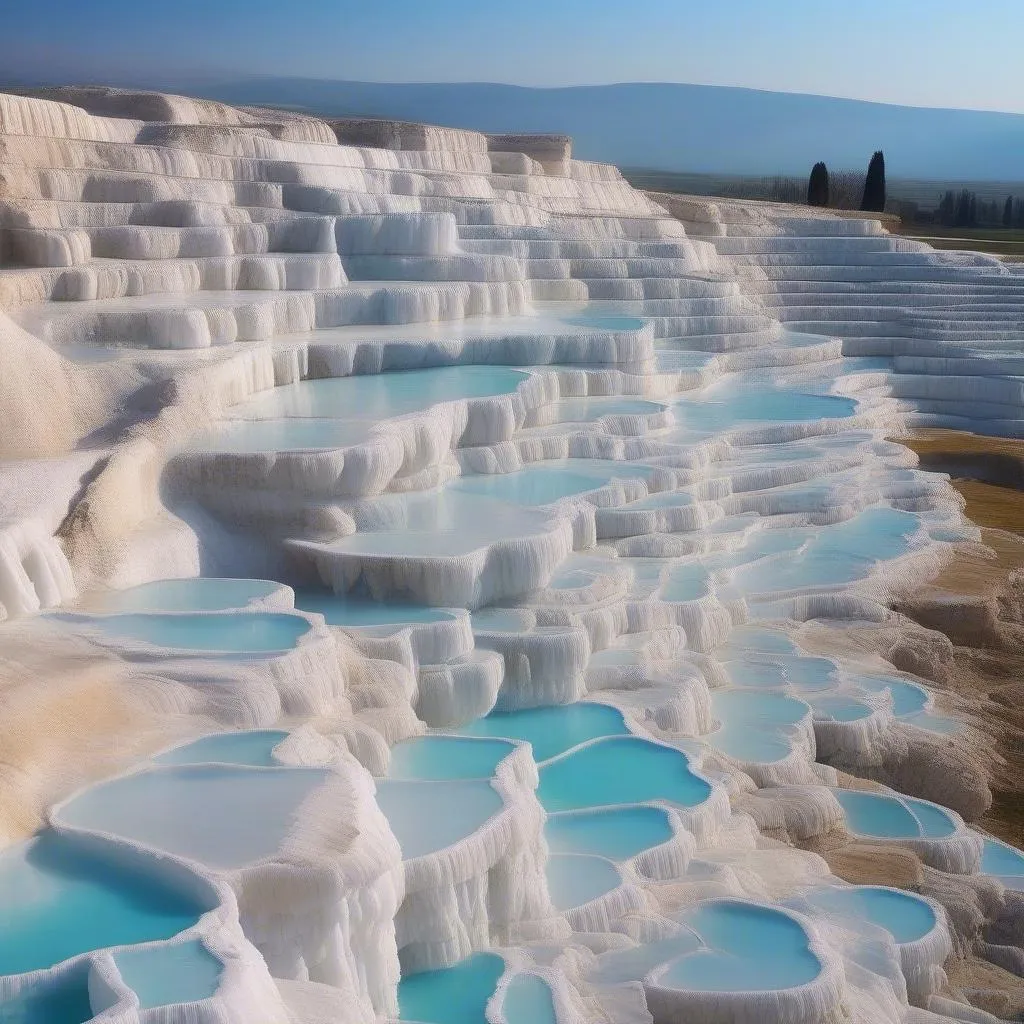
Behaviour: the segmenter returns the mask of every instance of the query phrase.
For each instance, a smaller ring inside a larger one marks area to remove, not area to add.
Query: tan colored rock
[[[974,956],[961,959],[954,959],[947,962],[945,968],[952,991],[975,1006],[1005,1020],[1017,1020],[1024,1016],[1024,981],[1003,968]]]
[[[826,850],[821,853],[834,874],[851,884],[864,885],[885,885],[900,888],[918,890],[924,878],[921,861],[912,851],[900,849],[886,849],[876,846],[853,843],[831,850]]]

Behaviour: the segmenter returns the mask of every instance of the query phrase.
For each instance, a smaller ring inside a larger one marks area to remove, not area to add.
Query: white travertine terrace
[[[113,1024],[365,1024],[418,1014],[444,1024],[447,968],[487,976],[476,1018],[505,1024],[993,1022],[982,994],[953,985],[946,968],[972,955],[1024,976],[1024,929],[1014,872],[988,870],[977,820],[990,802],[983,764],[950,773],[951,750],[968,763],[979,737],[891,652],[924,640],[891,608],[980,536],[946,477],[923,472],[896,437],[915,423],[1021,434],[1018,335],[1024,280],[991,257],[942,253],[888,235],[879,223],[751,204],[644,195],[612,168],[573,160],[567,138],[495,136],[392,122],[336,121],[155,94],[74,87],[0,98],[0,757],[0,902],[15,909],[0,938],[0,1020],[34,1024],[57,1017]],[[856,854],[883,885],[849,886],[830,871],[829,855]],[[896,637],[881,653],[858,651],[844,636],[854,625]],[[64,861],[80,853],[96,868],[85,882]],[[912,862],[914,883],[885,874]]]

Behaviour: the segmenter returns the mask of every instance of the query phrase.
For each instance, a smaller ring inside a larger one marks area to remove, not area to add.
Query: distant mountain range
[[[1024,179],[1024,115],[899,106],[817,96],[699,85],[642,83],[538,89],[487,83],[427,84],[388,84],[291,78],[264,78],[204,85],[200,93],[229,102],[297,107],[327,115],[366,115],[420,121],[492,132],[554,132],[573,136],[575,156],[634,167],[740,174],[805,174],[819,158],[835,169],[865,167],[873,150],[884,149],[890,175],[936,179]]]

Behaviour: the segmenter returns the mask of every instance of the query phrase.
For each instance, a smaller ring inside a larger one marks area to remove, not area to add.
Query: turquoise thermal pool
[[[690,564],[673,568],[660,594],[665,601],[687,601],[696,600],[706,596],[710,593],[710,580],[708,570],[699,564]]]
[[[113,946],[168,939],[193,926],[212,905],[205,905],[157,873],[155,862],[153,872],[85,852],[77,843],[65,840],[52,831],[44,831],[28,842],[0,851],[0,891],[4,908],[4,926],[0,930],[0,974],[18,974],[47,968],[82,953]]]
[[[847,888],[823,888],[815,891],[811,899],[814,904],[822,909],[861,918],[887,930],[897,943],[907,943],[919,940],[933,930],[937,922],[935,911],[925,900],[913,894],[879,886],[852,886]]]
[[[790,738],[794,726],[808,715],[809,708],[804,702],[780,693],[739,690],[721,690],[713,692],[711,697],[714,713],[721,723],[721,727],[707,738],[720,750],[741,761],[757,763],[769,763],[786,757],[792,749]]]
[[[871,693],[879,694],[886,690],[890,693],[893,704],[893,712],[898,717],[912,715],[925,710],[929,699],[927,692],[921,686],[897,677],[879,676],[857,673],[852,676],[852,681],[859,687]]]
[[[123,981],[137,994],[142,1010],[176,1003],[199,1001],[213,997],[219,985],[223,965],[198,939],[155,947],[125,950],[116,954],[114,959]]]
[[[230,733],[220,733],[206,736],[187,744],[169,750],[153,758],[155,763],[166,765],[190,765],[214,763],[256,767],[272,767],[278,764],[272,754],[273,749],[287,737],[288,733],[280,730],[256,730]]]
[[[658,979],[663,986],[706,992],[769,991],[792,988],[812,981],[821,973],[821,963],[809,947],[808,936],[798,922],[780,911],[741,902],[721,900],[703,904],[683,915],[684,924],[695,930],[703,942],[700,948],[671,962]]]
[[[323,615],[327,624],[344,628],[355,629],[417,625],[453,620],[455,616],[452,611],[423,605],[373,601],[348,595],[338,595],[328,590],[308,589],[297,589],[295,599],[295,607],[303,611]]]
[[[955,832],[955,824],[944,809],[924,801],[908,797],[850,790],[834,789],[833,792],[844,810],[850,830],[856,834],[879,838],[946,838]]]
[[[460,728],[459,733],[474,736],[486,736],[523,740],[531,744],[536,762],[546,761],[589,740],[601,737],[629,734],[620,711],[610,706],[594,702],[585,701],[568,705],[538,708],[507,712],[495,712]]]
[[[292,649],[311,628],[310,621],[298,615],[264,612],[236,613],[227,612],[218,614],[187,613],[177,614],[120,614],[92,617],[53,615],[55,620],[97,631],[113,641],[134,642],[168,650],[236,654],[259,654],[274,653]]]
[[[529,373],[501,366],[458,365],[378,374],[310,380],[277,388],[259,395],[233,410],[242,419],[276,420],[289,417],[377,420],[418,412],[438,403],[456,400],[481,398],[510,393],[529,377]]]
[[[420,557],[463,554],[496,542],[550,530],[550,519],[545,513],[519,508],[487,496],[473,494],[450,487],[441,492],[387,497],[374,500],[375,517],[365,530],[333,542],[330,550],[357,555]]]
[[[856,410],[856,401],[844,397],[750,388],[736,393],[724,388],[710,391],[699,400],[683,398],[676,400],[672,406],[679,422],[689,430],[703,432],[721,432],[740,425],[756,423],[776,423],[850,417]]]
[[[512,978],[505,991],[503,1006],[504,1017],[508,1024],[557,1024],[557,1020],[551,990],[545,981],[537,975],[519,973]]]
[[[895,509],[875,508],[866,510],[850,521],[808,534],[802,531],[789,533],[768,532],[755,541],[752,553],[764,555],[801,548],[796,555],[780,554],[739,566],[735,574],[735,582],[742,590],[755,594],[824,586],[831,587],[852,582],[868,575],[878,562],[890,560],[908,552],[912,536],[921,530],[918,516]]]
[[[462,780],[431,781],[388,779],[377,782],[377,801],[401,847],[403,859],[407,861],[451,846],[477,830],[504,807],[502,798],[488,781]]]
[[[564,399],[555,404],[556,419],[560,422],[592,422],[600,418],[610,416],[648,416],[662,413],[667,409],[667,405],[641,399],[625,398],[615,396],[607,397],[597,397]]]
[[[723,664],[730,679],[735,686],[752,689],[763,688],[767,689],[791,686],[800,693],[810,694],[834,688],[837,674],[835,664],[828,659],[817,657],[803,657],[785,654],[777,654],[770,652],[753,652],[741,659],[724,661]]]
[[[607,484],[613,478],[628,478],[631,474],[629,464],[611,464],[603,471],[598,465],[591,468],[588,463],[600,460],[569,460],[552,465],[543,464],[507,474],[487,474],[461,477],[449,485],[454,489],[468,493],[478,494],[525,506],[545,505],[573,495],[592,491]]]
[[[617,861],[626,860],[642,852],[671,840],[674,834],[668,812],[664,808],[648,806],[629,806],[589,811],[575,811],[550,814],[545,826],[545,834],[550,850],[555,853],[589,854]]]
[[[388,777],[394,779],[415,780],[490,779],[494,776],[499,763],[515,751],[515,744],[504,740],[449,736],[426,736],[412,738],[399,743],[392,748]]]
[[[82,828],[103,831],[216,868],[227,869],[242,866],[275,855],[291,829],[298,805],[328,780],[329,772],[318,768],[252,768],[229,765],[176,765],[152,769],[93,786],[61,807],[59,821]]]
[[[398,996],[401,1020],[421,1024],[481,1024],[485,1019],[485,1009],[506,967],[501,957],[488,953],[479,953],[449,968],[405,975],[399,983]]]
[[[553,903],[558,910],[565,911],[579,907],[598,899],[619,886],[622,882],[621,876],[613,863],[601,857],[577,854],[553,854],[548,859],[546,870],[549,891]]]
[[[545,808],[550,812],[660,800],[685,807],[692,807],[705,801],[712,794],[710,785],[691,771],[687,757],[681,751],[632,736],[599,738],[541,766],[538,795]]]
[[[1024,891],[1024,853],[1007,844],[987,836],[984,841],[981,870],[1000,879],[1007,888],[1017,891]]]
[[[533,620],[531,613],[527,610],[515,608],[489,607],[473,611],[471,615],[471,622],[474,633],[515,633],[527,631]]]
[[[94,1015],[88,991],[88,967],[84,966],[65,975],[57,982],[45,981],[36,986],[28,985],[16,996],[0,1000],[0,1020],[7,1024],[85,1024],[93,1019]]]

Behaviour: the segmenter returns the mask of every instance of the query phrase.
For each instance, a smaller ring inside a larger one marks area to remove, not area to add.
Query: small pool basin
[[[681,751],[633,736],[614,736],[596,740],[541,765],[538,797],[549,812],[655,801],[662,801],[688,808],[704,802],[711,794],[711,786],[691,770],[688,758]]]

